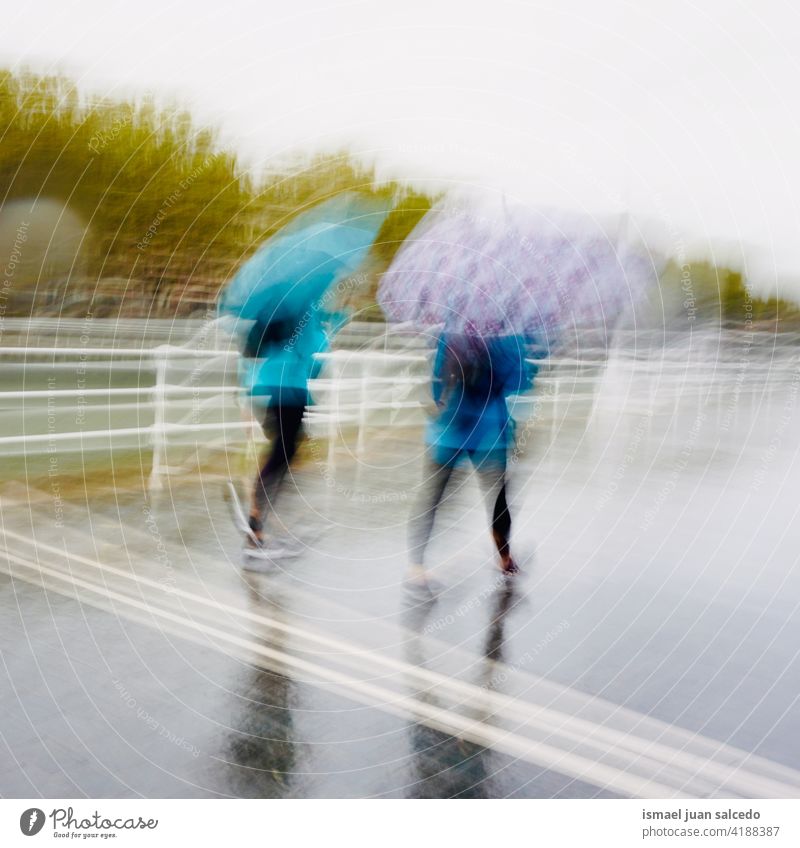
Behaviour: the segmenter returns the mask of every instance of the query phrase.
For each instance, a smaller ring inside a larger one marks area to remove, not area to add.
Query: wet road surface
[[[407,597],[402,586],[407,516],[422,467],[417,433],[372,438],[365,462],[341,448],[331,469],[309,443],[280,507],[280,517],[305,550],[262,575],[241,571],[240,540],[223,500],[224,482],[231,475],[243,486],[238,459],[227,469],[168,478],[162,492],[148,492],[136,474],[96,474],[61,484],[56,499],[51,480],[7,481],[0,489],[4,554],[0,566],[2,796],[493,797],[779,797],[800,794],[798,498],[796,440],[774,438],[787,402],[779,395],[766,418],[744,416],[739,433],[720,438],[718,415],[688,413],[667,428],[635,414],[537,437],[512,469],[514,544],[524,573],[511,584],[498,577],[477,484],[467,473],[458,475],[437,523],[429,561],[446,591],[431,605]]]

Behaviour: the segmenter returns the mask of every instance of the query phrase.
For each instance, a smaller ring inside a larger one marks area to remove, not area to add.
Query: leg
[[[493,540],[500,556],[501,568],[505,573],[515,573],[517,569],[510,552],[511,517],[507,501],[507,487],[505,453],[501,454],[493,452],[479,458],[473,456],[479,478],[491,511],[491,523]]]
[[[436,510],[443,496],[453,470],[455,457],[451,458],[431,455],[426,463],[423,482],[415,503],[409,525],[409,553],[411,570],[416,572],[417,578],[424,568],[424,556],[433,527]]]
[[[510,553],[511,518],[507,503],[506,492],[506,483],[504,479],[493,508],[492,525],[493,537],[500,556],[504,571],[513,570],[514,566]]]
[[[268,457],[256,478],[250,520],[251,529],[260,537],[262,532],[265,513],[267,509],[274,509],[274,503],[287,470],[296,452],[305,406],[277,406],[268,409],[265,424],[265,430],[274,429],[274,441]]]

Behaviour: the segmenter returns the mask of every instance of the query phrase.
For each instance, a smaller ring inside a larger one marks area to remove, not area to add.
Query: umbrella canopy
[[[467,204],[445,205],[431,211],[404,243],[379,285],[378,300],[389,320],[443,326],[448,332],[482,336],[491,335],[534,336],[547,345],[566,326],[613,326],[626,305],[637,300],[642,290],[655,281],[654,269],[646,254],[619,248],[597,223],[560,219],[523,209],[493,209],[491,205],[473,201]]]
[[[366,256],[389,210],[390,201],[350,192],[332,198],[299,215],[266,242],[239,270],[221,296],[220,311],[244,319],[259,319],[263,321],[286,321],[301,316],[312,306],[318,308],[332,286],[356,272]]]

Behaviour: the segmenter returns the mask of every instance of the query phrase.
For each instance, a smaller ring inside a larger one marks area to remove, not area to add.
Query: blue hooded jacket
[[[322,363],[315,355],[329,350],[329,341],[318,311],[309,311],[294,322],[273,322],[266,324],[257,321],[249,333],[240,362],[239,371],[241,385],[255,403],[267,406],[286,405],[307,405],[311,403],[308,381],[318,376]]]
[[[500,336],[483,340],[443,332],[439,338],[433,368],[433,398],[440,412],[427,426],[426,440],[429,445],[451,451],[505,451],[513,440],[514,422],[507,405],[508,396],[525,392],[531,387],[538,368],[525,360],[527,348],[524,338],[517,336]]]

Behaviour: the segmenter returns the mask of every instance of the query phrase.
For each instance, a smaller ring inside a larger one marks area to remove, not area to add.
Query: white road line
[[[585,758],[459,715],[374,685],[358,681],[353,678],[248,639],[241,638],[214,627],[200,623],[77,577],[6,552],[5,559],[38,573],[94,593],[106,599],[221,641],[289,668],[308,673],[313,680],[330,683],[340,688],[346,695],[364,704],[403,717],[411,716],[438,730],[508,754],[598,787],[641,798],[689,798],[693,797],[668,786]],[[42,581],[28,580],[12,570],[0,568],[11,577],[41,586]],[[112,603],[105,610],[119,616],[120,610]],[[61,591],[72,599],[79,596]]]
[[[789,769],[718,743],[721,752],[742,761],[753,760],[753,765],[762,765],[786,778],[787,782],[751,772],[740,766],[716,763],[707,758],[644,739],[551,709],[538,706],[383,655],[357,645],[300,628],[269,617],[206,598],[93,560],[7,530],[7,536],[86,565],[217,610],[223,610],[246,619],[341,652],[341,656],[327,658],[336,661],[369,661],[427,681],[437,687],[457,692],[467,698],[478,698],[491,707],[492,713],[505,717],[513,715],[529,726],[549,734],[557,733],[583,745],[596,744],[604,751],[634,755],[644,766],[678,768],[688,772],[682,779],[712,781],[711,785],[728,787],[748,797],[800,796],[800,775]]]

